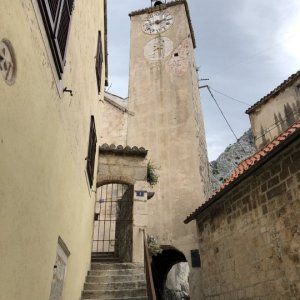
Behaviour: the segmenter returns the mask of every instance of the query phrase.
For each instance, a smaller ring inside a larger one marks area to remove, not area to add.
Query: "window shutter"
[[[47,14],[47,18],[49,22],[52,33],[54,35],[55,28],[55,24],[56,24],[59,12],[60,5],[61,1],[59,0],[43,0],[44,4]]]
[[[71,16],[71,11],[72,13],[71,7],[69,7],[69,3],[74,3],[70,0],[61,0],[62,3],[59,16],[58,19],[54,37],[54,41],[56,48],[55,46],[58,56],[59,64],[59,68],[62,74],[64,66],[65,62],[65,53],[68,36]]]
[[[95,124],[94,117],[95,116],[91,116],[90,128],[89,141],[88,149],[87,164],[87,173],[89,181],[90,187],[92,187],[93,183],[94,176],[94,172],[95,158],[97,141]]]
[[[99,31],[98,34],[97,50],[96,59],[96,75],[97,81],[98,93],[100,93],[101,89],[102,70],[103,56],[102,48],[102,44],[101,31]]]
[[[53,57],[58,73],[60,79],[65,63],[66,46],[67,44],[69,30],[72,11],[73,10],[74,0],[38,0],[42,13],[49,41],[53,56]]]

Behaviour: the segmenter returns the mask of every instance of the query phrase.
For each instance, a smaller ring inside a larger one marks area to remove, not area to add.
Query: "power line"
[[[222,92],[218,91],[211,87],[210,88],[210,89],[217,93],[218,93],[230,99],[240,103],[247,106],[250,106],[251,104],[244,102],[240,100],[234,98],[230,96],[225,94]]]
[[[237,143],[239,144],[244,152],[245,154],[246,152],[242,145],[239,141],[238,138],[230,124],[222,110],[213,94],[209,86],[208,85],[206,86],[211,96],[218,108],[227,124],[230,130],[233,134],[236,139]]]

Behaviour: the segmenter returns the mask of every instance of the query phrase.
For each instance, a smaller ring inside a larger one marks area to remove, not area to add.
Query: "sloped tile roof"
[[[246,111],[247,115],[248,114],[252,113],[255,109],[261,105],[266,102],[273,97],[274,97],[284,90],[286,88],[292,84],[299,78],[300,78],[300,69],[299,71],[293,74],[287,79],[284,81],[278,86],[273,90],[270,92],[249,108]]]
[[[199,214],[203,211],[209,206],[217,200],[235,184],[238,179],[244,178],[252,172],[259,163],[265,161],[269,159],[271,153],[286,141],[290,136],[294,136],[295,132],[300,133],[300,121],[297,121],[283,133],[280,135],[269,144],[257,152],[240,163],[232,173],[225,181],[217,191],[204,203],[190,215],[186,218],[185,223],[188,223],[194,219]]]

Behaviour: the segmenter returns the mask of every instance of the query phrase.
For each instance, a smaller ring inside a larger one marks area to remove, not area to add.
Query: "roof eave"
[[[297,131],[288,137],[275,148],[260,160],[254,165],[247,170],[242,174],[235,180],[214,196],[206,203],[184,220],[184,223],[187,224],[193,220],[203,212],[211,206],[218,200],[225,195],[232,189],[248,177],[259,168],[266,163],[279,152],[281,151],[290,144],[296,139],[300,136],[300,130],[297,130]]]
[[[248,115],[252,113],[258,108],[272,98],[275,97],[282,92],[287,88],[291,86],[294,82],[300,78],[300,71],[298,71],[290,76],[287,80],[284,81],[278,86],[268,94],[262,98],[245,111],[246,115],[247,113]]]

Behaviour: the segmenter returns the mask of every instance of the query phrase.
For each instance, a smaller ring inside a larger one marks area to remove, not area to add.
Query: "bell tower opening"
[[[154,4],[154,6],[158,6],[162,4],[162,2],[160,1],[156,1]]]
[[[151,6],[155,6],[153,7],[158,6],[164,4],[166,4],[166,0],[162,2],[163,1],[151,0]]]

